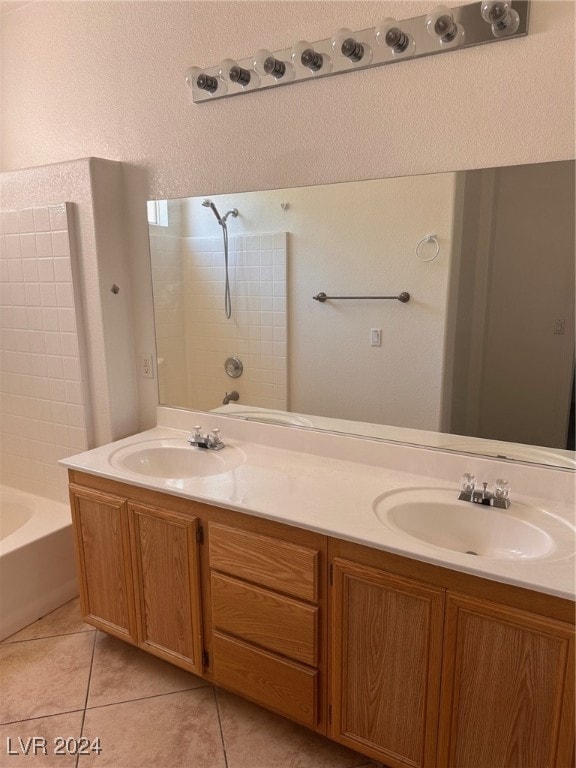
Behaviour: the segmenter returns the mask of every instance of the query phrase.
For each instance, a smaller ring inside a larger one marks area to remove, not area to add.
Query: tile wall
[[[225,393],[235,389],[240,395],[239,404],[287,410],[287,237],[286,233],[230,236],[229,268],[232,309],[231,319],[226,319],[224,307],[225,273],[222,239],[210,237],[183,237],[184,310],[186,327],[186,350],[188,362],[188,390],[194,406],[205,411],[220,406]],[[223,367],[228,356],[238,356],[245,367],[242,376],[236,379],[227,376]]]
[[[220,406],[226,392],[237,390],[241,396],[238,404],[285,410],[288,405],[287,369],[287,233],[241,235],[229,237],[229,257],[232,316],[227,320],[224,310],[225,273],[222,237],[182,237],[167,230],[163,233],[159,227],[151,228],[151,248],[160,399],[162,403],[209,410]],[[239,356],[245,369],[240,379],[232,379],[225,374],[224,363],[228,356]]]
[[[0,467],[2,483],[55,499],[66,500],[66,471],[56,463],[61,458],[88,448],[90,428],[83,347],[73,277],[76,268],[71,233],[71,204],[62,204],[1,212],[0,253]]]

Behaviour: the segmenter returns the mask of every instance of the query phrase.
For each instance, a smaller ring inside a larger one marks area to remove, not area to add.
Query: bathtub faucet
[[[223,401],[222,401],[224,405],[226,405],[230,403],[230,401],[238,401],[240,396],[238,392],[237,391],[233,391],[229,393],[225,393],[225,395]]]

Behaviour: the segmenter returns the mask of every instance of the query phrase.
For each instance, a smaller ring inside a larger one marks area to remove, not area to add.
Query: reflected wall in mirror
[[[160,399],[162,404],[327,429],[418,444],[573,467],[575,192],[574,161],[560,162],[214,196],[167,201],[164,221],[150,224],[150,232]],[[411,301],[355,299],[312,300],[320,291],[330,296],[396,296],[406,290]],[[244,366],[240,378],[229,378],[224,361],[237,356]],[[227,272],[231,307],[230,319],[225,314]],[[149,206],[149,217],[162,206]]]

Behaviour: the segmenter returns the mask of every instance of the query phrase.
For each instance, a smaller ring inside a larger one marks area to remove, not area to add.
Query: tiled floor
[[[350,768],[364,766],[372,768],[377,764],[265,710],[207,684],[203,680],[83,624],[76,599],[0,643],[0,767],[63,768],[208,768]],[[102,751],[84,756],[55,754],[59,745],[64,752],[80,744],[80,736],[87,738],[90,748],[97,737]]]

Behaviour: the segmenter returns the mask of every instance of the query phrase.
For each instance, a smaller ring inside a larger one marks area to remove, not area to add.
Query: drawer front
[[[260,650],[255,649],[237,640],[226,637],[215,631],[213,636],[214,682],[240,695],[256,702],[309,727],[315,727],[317,723],[317,694],[318,672]]]
[[[252,586],[228,577],[213,573],[211,577],[212,619],[215,628],[249,641],[268,649],[315,667],[317,660],[318,608],[270,592],[264,589]]]
[[[300,546],[271,537],[252,533],[218,524],[209,523],[209,551],[211,568],[309,601],[318,601],[318,550]]]

